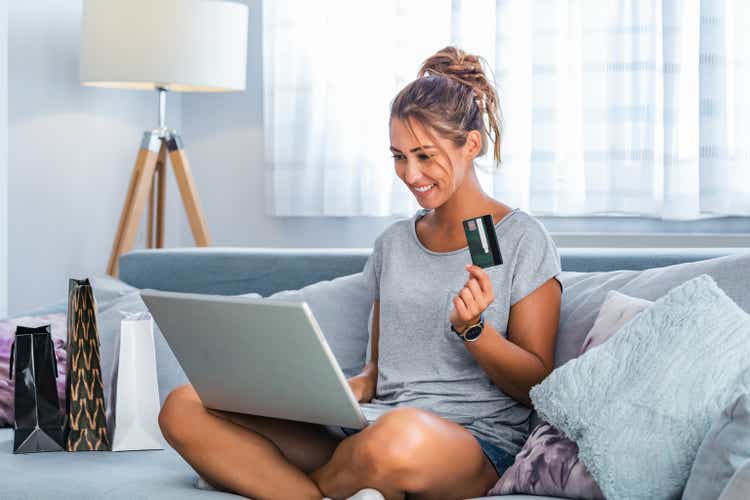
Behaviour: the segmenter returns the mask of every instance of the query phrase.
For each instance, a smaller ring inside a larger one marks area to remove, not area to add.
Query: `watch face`
[[[474,340],[479,337],[481,333],[483,328],[482,325],[478,325],[468,329],[468,331],[464,334],[465,339],[469,341]]]

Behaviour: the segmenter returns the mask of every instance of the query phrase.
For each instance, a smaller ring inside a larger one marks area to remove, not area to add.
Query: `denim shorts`
[[[479,443],[482,450],[494,467],[499,477],[515,462],[515,455],[512,454],[489,441],[474,435]]]
[[[515,455],[512,454],[489,441],[472,434],[478,442],[483,452],[487,457],[495,469],[499,478],[515,461]],[[360,431],[360,429],[356,429],[344,427],[339,427],[340,431],[347,437],[352,435]]]

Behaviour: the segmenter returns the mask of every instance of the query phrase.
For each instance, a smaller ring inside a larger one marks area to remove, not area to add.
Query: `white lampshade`
[[[236,2],[219,0],[84,0],[82,22],[80,78],[84,85],[152,90],[158,87],[164,87],[172,91],[228,91],[245,90],[248,6]]]

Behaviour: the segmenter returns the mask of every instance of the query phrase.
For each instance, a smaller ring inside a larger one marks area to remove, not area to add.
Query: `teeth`
[[[421,188],[419,187],[415,187],[414,189],[420,192],[424,192],[428,190],[435,185],[433,184],[429,185]]]

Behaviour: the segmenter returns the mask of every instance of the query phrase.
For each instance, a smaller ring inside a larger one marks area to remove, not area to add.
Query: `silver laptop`
[[[306,302],[293,302],[244,297],[158,291],[147,289],[140,294],[191,383],[207,408],[350,428],[361,429],[380,416],[384,410],[359,406],[347,381]]]

